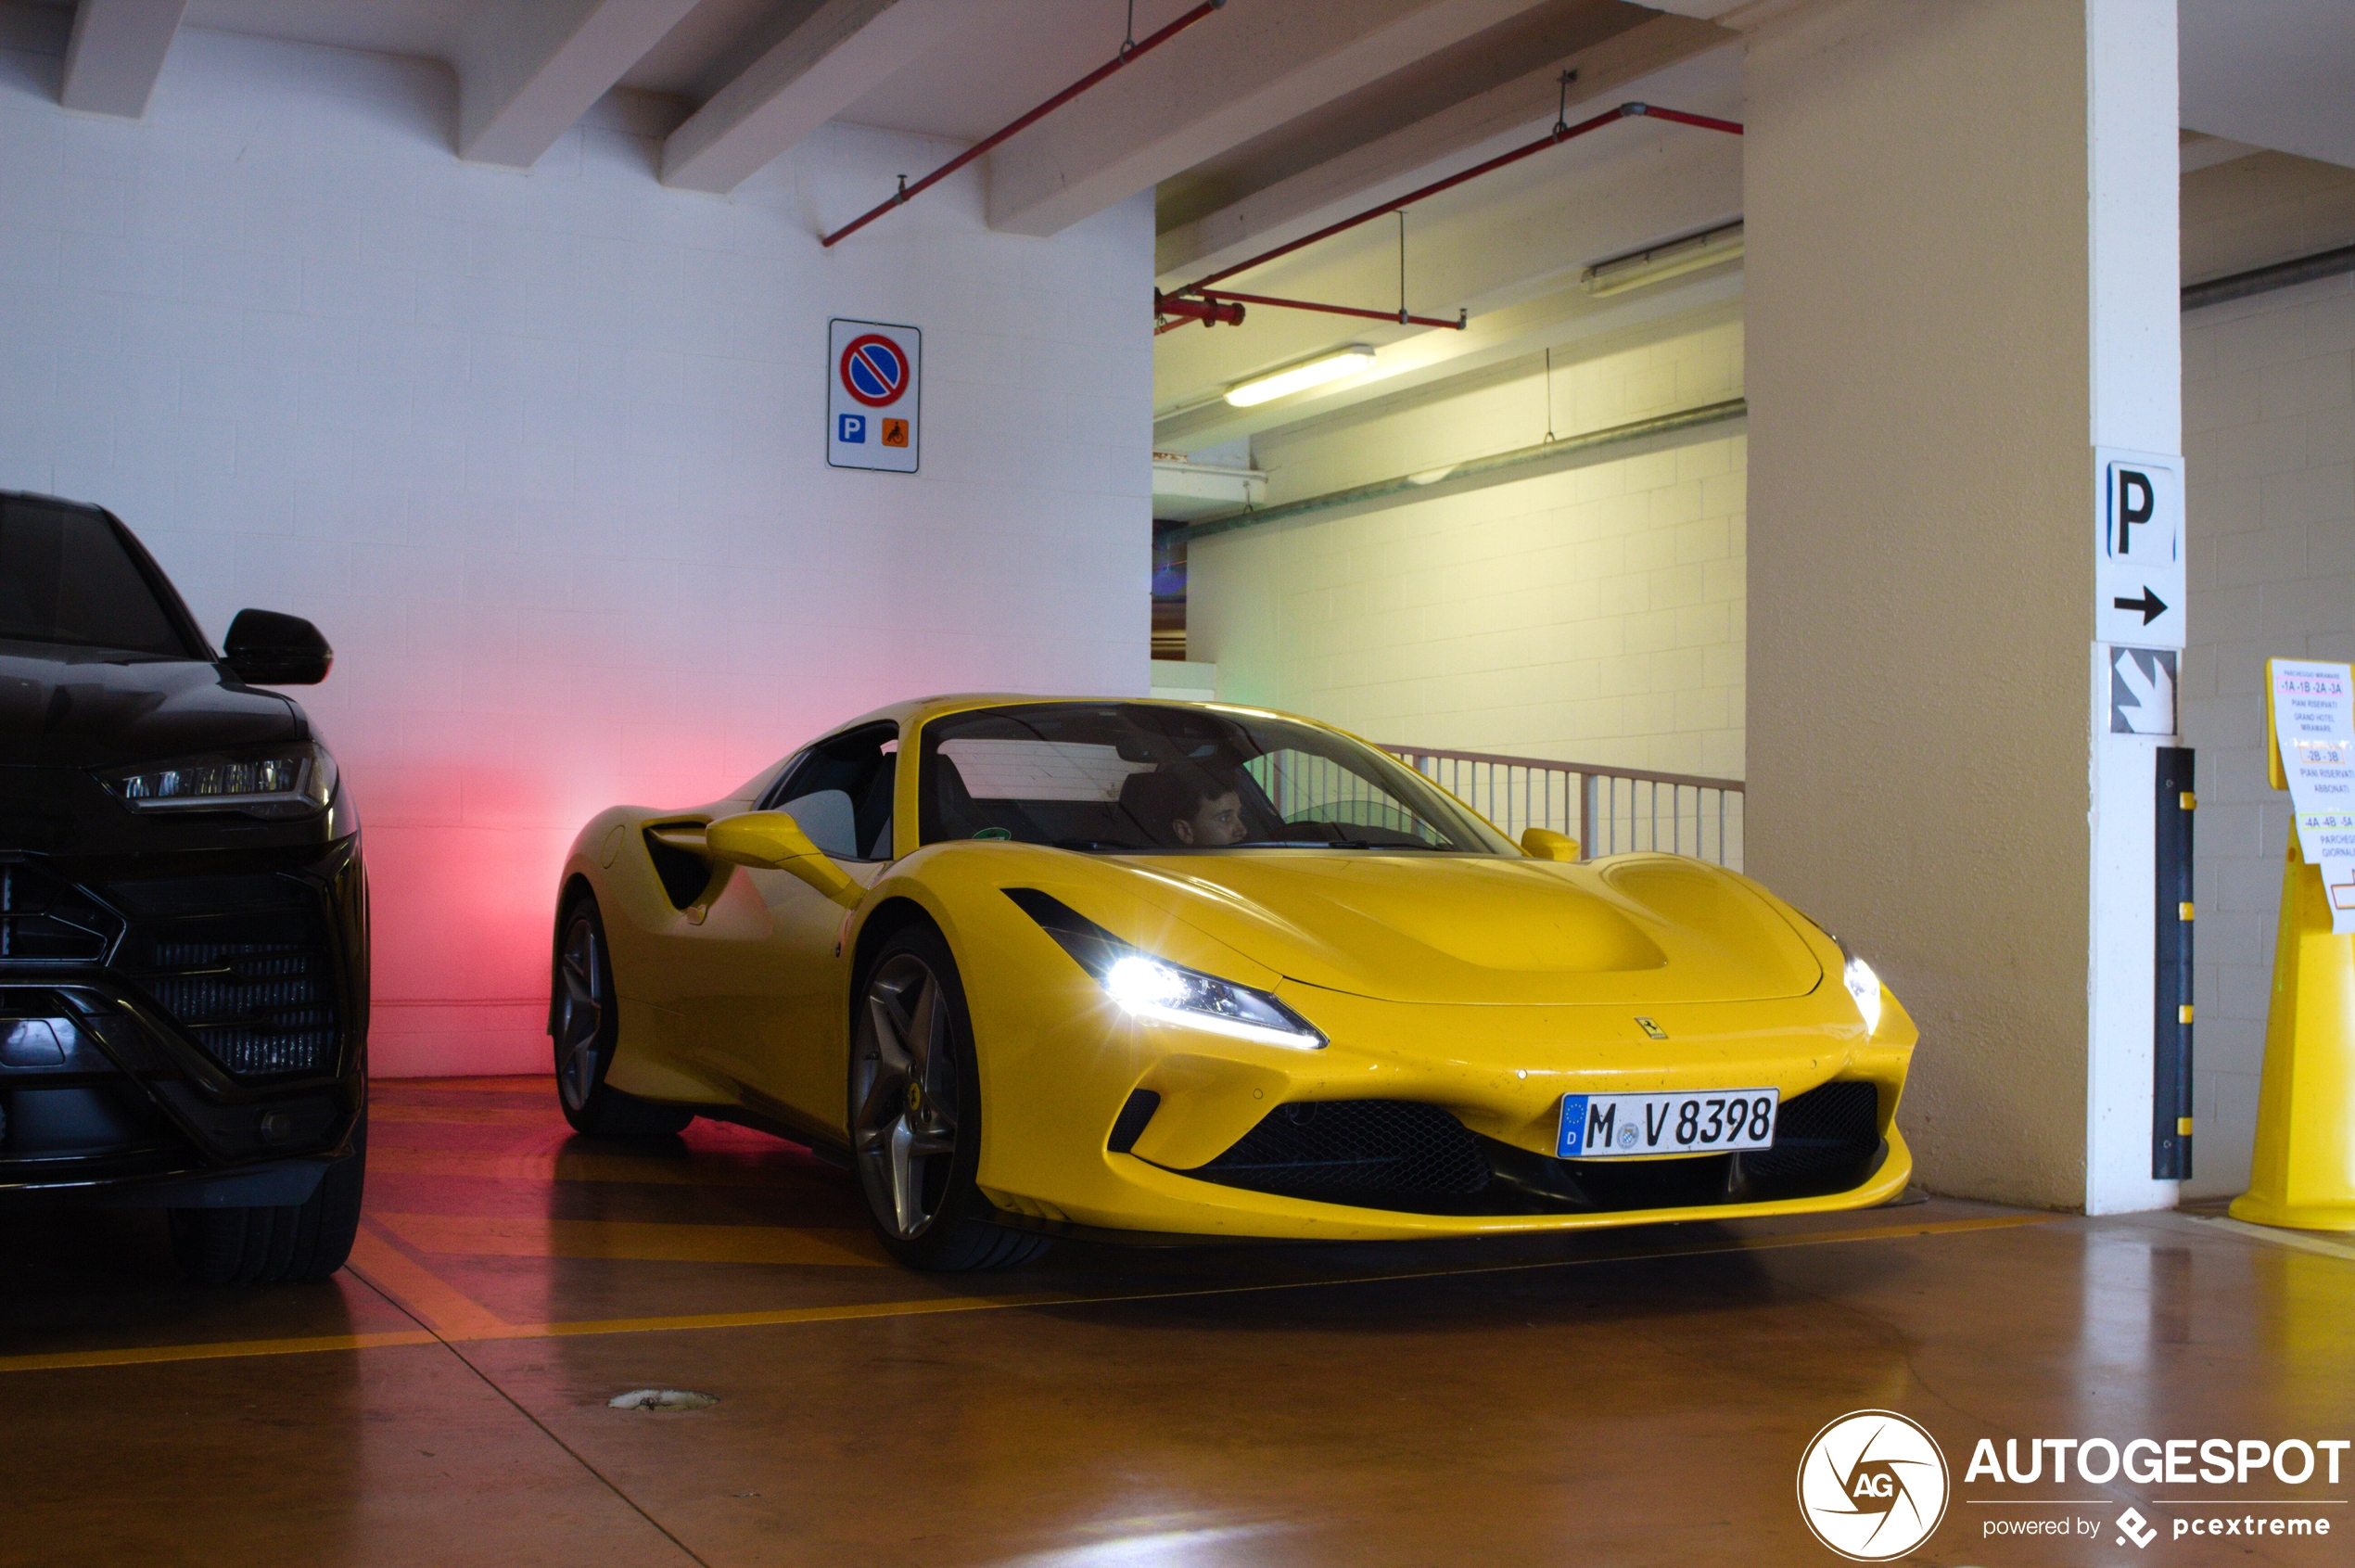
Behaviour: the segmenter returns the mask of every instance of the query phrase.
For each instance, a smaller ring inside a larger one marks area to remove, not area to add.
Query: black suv
[[[332,650],[307,620],[248,608],[231,624],[225,657],[213,651],[170,581],[122,523],[104,509],[38,495],[0,491],[0,1197],[167,1208],[174,1253],[185,1272],[204,1282],[324,1279],[345,1262],[358,1224],[363,1173],[369,946],[366,887],[356,817],[328,752],[296,702],[256,686],[315,683],[327,674]]]

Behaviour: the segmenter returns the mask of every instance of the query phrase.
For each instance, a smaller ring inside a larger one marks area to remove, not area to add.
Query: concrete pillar
[[[2180,453],[2175,5],[2169,0],[1820,0],[1748,7],[1746,164],[1747,372],[1750,404],[1748,865],[1873,961],[1918,1020],[1924,1037],[1901,1118],[1933,1191],[2098,1212],[2170,1205],[2175,1189],[2150,1175],[2152,925],[2150,737],[2109,736],[2107,667],[2096,621],[2097,447]]]

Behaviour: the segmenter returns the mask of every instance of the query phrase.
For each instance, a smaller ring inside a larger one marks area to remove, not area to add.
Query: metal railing
[[[1584,859],[1635,850],[1659,850],[1692,856],[1738,870],[1742,863],[1744,781],[1530,758],[1385,745],[1389,751],[1517,839],[1530,826],[1547,828],[1578,840]]]

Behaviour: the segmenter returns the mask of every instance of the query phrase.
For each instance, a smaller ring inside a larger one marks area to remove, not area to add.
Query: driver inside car
[[[1241,843],[1249,837],[1239,784],[1229,776],[1189,762],[1176,762],[1152,771],[1131,774],[1121,791],[1121,808],[1155,842],[1181,847],[1217,848]]]

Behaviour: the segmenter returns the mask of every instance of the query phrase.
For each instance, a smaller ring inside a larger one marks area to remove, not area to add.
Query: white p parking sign
[[[839,319],[831,322],[828,364],[829,380],[827,460],[832,466],[909,473],[919,470],[920,435],[921,331],[911,326]]]

